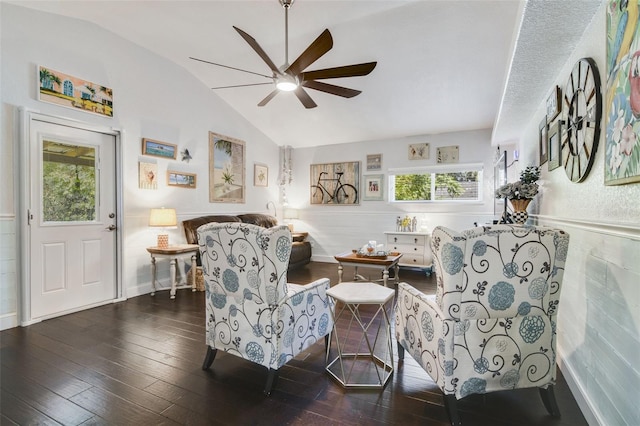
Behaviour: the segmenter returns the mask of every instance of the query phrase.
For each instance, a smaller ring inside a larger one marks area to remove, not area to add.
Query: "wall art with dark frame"
[[[555,169],[560,166],[561,158],[561,120],[557,120],[555,124],[551,126],[548,131],[548,170],[550,171]]]
[[[539,166],[541,166],[548,161],[548,127],[546,115],[540,123],[539,128]]]

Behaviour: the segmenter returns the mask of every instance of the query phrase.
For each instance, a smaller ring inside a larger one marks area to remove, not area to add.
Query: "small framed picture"
[[[380,174],[380,175],[363,175],[364,183],[364,193],[363,200],[368,201],[384,201],[384,175]]]
[[[151,189],[155,190],[158,189],[157,177],[158,173],[158,168],[157,163],[151,162],[139,161],[139,189]]]
[[[177,145],[150,139],[146,138],[142,138],[142,152],[144,155],[148,155],[160,157],[170,159],[177,159]]]
[[[547,114],[546,119],[548,123],[552,121],[561,111],[562,100],[561,97],[561,88],[556,85],[552,92],[547,99],[546,106],[547,110]]]
[[[370,154],[372,155],[367,155],[367,171],[372,171],[381,170],[382,160],[382,154]]]
[[[408,156],[409,160],[416,160],[429,159],[429,143],[420,143],[418,144],[410,144],[408,148]]]
[[[261,164],[254,164],[254,186],[261,187],[268,187],[268,166]]]
[[[437,148],[437,163],[458,163],[459,159],[459,146],[447,146],[445,147],[441,147]]]
[[[548,161],[548,128],[546,115],[540,123],[539,128],[539,167]]]
[[[548,170],[550,171],[555,169],[560,166],[560,159],[561,137],[561,120],[559,120],[553,125],[549,127],[548,134]]]
[[[167,171],[167,186],[175,186],[185,188],[196,189],[196,174],[187,173],[175,171]]]

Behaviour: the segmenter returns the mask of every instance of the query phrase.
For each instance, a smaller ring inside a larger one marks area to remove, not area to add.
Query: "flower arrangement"
[[[496,198],[506,198],[510,200],[531,199],[538,193],[539,186],[536,182],[540,176],[540,168],[535,166],[528,166],[525,170],[520,173],[520,180],[513,183],[508,183],[496,189],[495,194]]]

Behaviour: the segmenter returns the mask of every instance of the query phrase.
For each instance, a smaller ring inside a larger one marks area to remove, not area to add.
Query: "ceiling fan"
[[[378,62],[370,62],[310,71],[304,70],[329,51],[333,45],[333,39],[328,29],[324,30],[291,65],[288,61],[288,11],[295,0],[278,0],[285,11],[285,62],[281,67],[277,67],[253,37],[237,27],[233,27],[261,58],[272,71],[272,76],[191,57],[190,59],[268,78],[271,82],[218,87],[211,88],[214,89],[231,88],[275,84],[276,88],[261,101],[258,106],[264,106],[281,91],[293,91],[305,108],[313,108],[318,106],[303,88],[307,88],[347,98],[357,96],[361,91],[317,81],[326,79],[352,77],[368,75],[376,66]]]

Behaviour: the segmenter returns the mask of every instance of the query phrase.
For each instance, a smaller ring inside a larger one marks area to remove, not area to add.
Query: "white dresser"
[[[432,255],[430,247],[430,233],[418,232],[384,232],[386,236],[386,246],[387,250],[403,253],[399,263],[400,266],[410,266],[424,269],[428,276],[432,271]]]

